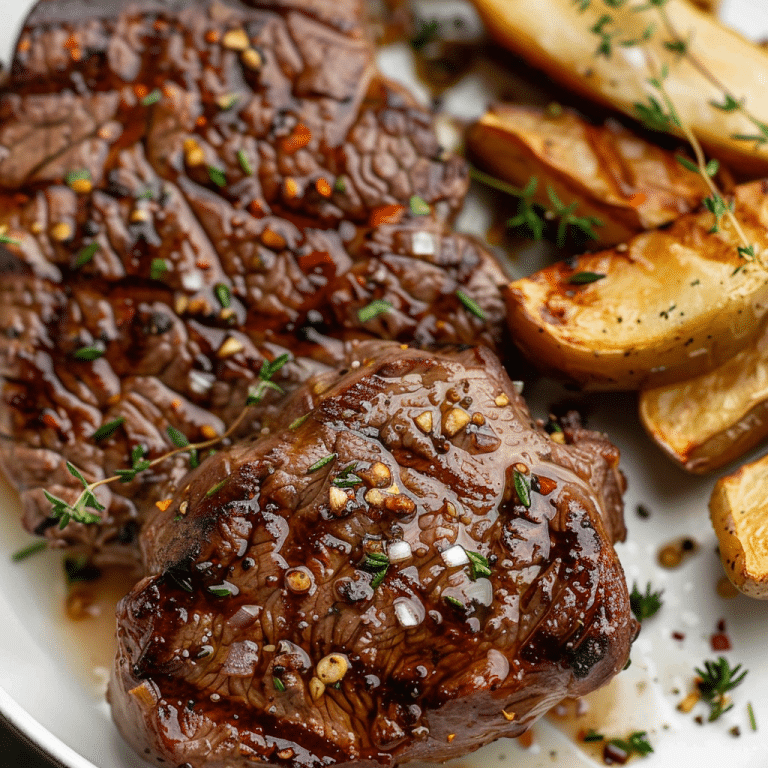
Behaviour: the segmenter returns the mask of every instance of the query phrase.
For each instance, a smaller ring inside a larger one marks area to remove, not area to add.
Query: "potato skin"
[[[663,42],[669,38],[658,29],[658,15],[651,10],[636,14],[629,4],[610,11],[627,38],[639,39],[650,23],[657,24],[657,32],[641,47],[626,48],[616,45],[610,58],[596,54],[599,38],[590,31],[605,10],[603,3],[594,1],[583,14],[574,0],[472,0],[489,32],[500,44],[521,56],[568,89],[636,118],[635,103],[647,103],[649,92],[647,82],[654,75],[642,50],[649,50],[658,67],[668,64],[669,70],[666,86],[678,113],[712,154],[751,176],[768,173],[768,144],[755,148],[755,143],[731,138],[736,135],[756,133],[754,127],[741,112],[701,108],[711,101],[722,103],[724,94],[687,61],[678,62],[676,54],[664,48]],[[764,122],[768,122],[768,53],[718,21],[716,17],[697,8],[685,0],[670,0],[664,7],[682,38],[690,38],[690,49],[698,60],[738,98],[748,97],[751,112]]]
[[[667,455],[686,470],[699,474],[711,471],[741,456],[768,436],[768,325],[757,341],[711,372],[678,383],[642,391],[639,400],[639,413],[642,424],[651,437]]]
[[[720,479],[715,485],[709,504],[711,520],[719,541],[720,556],[726,573],[733,585],[747,596],[768,600],[768,455],[756,461],[743,466],[734,473]]]
[[[600,125],[593,125],[567,108],[554,115],[538,107],[506,104],[493,105],[467,132],[467,148],[473,160],[490,173],[522,189],[533,176],[539,180],[534,201],[551,208],[547,193],[550,186],[565,206],[577,202],[576,215],[597,217],[603,224],[594,228],[597,239],[584,244],[591,248],[615,245],[642,231],[661,226],[697,208],[710,191],[701,176],[687,169],[678,162],[674,152],[658,147],[612,120]]]
[[[740,242],[728,225],[712,234],[713,216],[706,212],[684,215],[668,228],[637,235],[624,246],[561,262],[510,284],[506,291],[509,327],[516,344],[541,370],[578,386],[595,390],[627,390],[657,386],[697,376],[718,366],[760,337],[768,308],[768,272],[757,262],[745,262],[736,251]],[[737,187],[734,208],[749,241],[756,243],[758,255],[768,250],[768,186],[760,181]],[[595,273],[605,277],[585,285],[573,285],[573,278],[577,273]]]

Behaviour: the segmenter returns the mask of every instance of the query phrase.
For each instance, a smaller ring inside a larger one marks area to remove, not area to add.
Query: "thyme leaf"
[[[361,323],[365,323],[382,314],[389,312],[393,306],[389,301],[378,299],[371,302],[367,305],[358,310],[358,318]]]
[[[631,609],[638,621],[642,621],[655,615],[663,604],[661,597],[664,590],[652,591],[652,587],[649,581],[646,586],[645,593],[641,593],[636,583],[633,584],[633,588],[630,597],[630,605]]]
[[[720,656],[716,661],[705,660],[703,669],[696,668],[695,671],[699,677],[697,686],[702,698],[710,707],[709,722],[715,721],[723,714],[731,709],[733,705],[726,694],[741,684],[747,674],[747,670],[741,670],[743,665],[739,664],[732,668],[725,657]]]
[[[317,471],[333,461],[337,455],[336,453],[332,453],[320,459],[312,465],[307,469],[307,474],[313,473]]]

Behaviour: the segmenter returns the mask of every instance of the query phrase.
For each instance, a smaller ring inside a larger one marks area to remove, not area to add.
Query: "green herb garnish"
[[[443,595],[443,599],[450,605],[453,607],[461,610],[465,610],[465,605],[458,599],[454,597],[447,595]]]
[[[486,315],[484,311],[475,300],[468,295],[461,289],[457,289],[454,293],[467,310],[477,317],[482,321],[486,321]]]
[[[237,153],[238,162],[242,170],[245,175],[250,176],[254,175],[254,171],[244,150],[240,149]]]
[[[275,689],[279,692],[285,692],[286,688],[282,680],[278,676],[273,676],[272,680]]]
[[[742,670],[741,663],[732,669],[726,658],[721,656],[715,661],[705,661],[703,670],[696,667],[695,671],[700,679],[697,684],[702,700],[710,706],[710,712],[708,721],[713,722],[733,707],[726,694],[738,686],[747,674],[747,670]]]
[[[571,275],[568,281],[570,284],[577,285],[583,285],[593,283],[606,277],[606,275],[602,273],[598,273],[587,271],[581,271],[583,272],[578,272]]]
[[[116,432],[118,428],[124,424],[126,420],[124,416],[120,416],[112,421],[105,424],[100,427],[93,433],[92,438],[95,441],[99,442],[110,437]]]
[[[165,259],[159,258],[153,258],[150,265],[150,279],[155,280],[160,280],[165,272],[169,269],[168,265]]]
[[[141,99],[142,106],[150,106],[159,102],[162,96],[162,91],[158,88],[157,87]]]
[[[224,487],[228,480],[228,478],[225,478],[216,484],[208,490],[205,494],[205,498],[209,498],[215,495]]]
[[[354,487],[363,481],[354,473],[357,467],[357,462],[354,462],[343,469],[333,480],[332,483],[335,487],[344,488],[350,488]]]
[[[431,214],[431,207],[424,199],[417,195],[410,196],[409,205],[412,214],[416,216],[425,216]]]
[[[303,424],[304,424],[311,414],[308,413],[294,420],[288,427],[289,431],[293,431],[297,429]]]
[[[66,185],[71,186],[75,182],[81,180],[91,181],[91,176],[90,171],[86,169],[77,169],[68,172],[65,176],[64,180]]]
[[[81,267],[90,262],[98,251],[100,247],[97,242],[92,242],[79,251],[76,257],[74,266],[76,269]]]
[[[370,585],[375,590],[383,581],[390,565],[389,557],[386,554],[377,552],[366,553],[359,566],[373,574]]]
[[[12,554],[11,558],[13,562],[20,562],[48,548],[47,542],[43,540],[44,541],[35,541]]]
[[[121,482],[126,483],[131,482],[137,475],[150,467],[151,461],[144,459],[147,449],[141,445],[136,445],[131,452],[131,467],[128,469],[119,469],[115,470],[115,474],[119,478]]]
[[[222,585],[210,586],[207,589],[207,591],[217,597],[222,598],[232,596],[233,592],[231,587],[227,585],[223,584]]]
[[[360,322],[364,323],[369,321],[382,314],[389,312],[392,308],[392,304],[385,300],[378,299],[373,301],[364,307],[358,310],[358,318]]]
[[[662,605],[661,597],[664,590],[652,591],[651,583],[648,582],[644,593],[641,593],[636,583],[633,584],[633,588],[630,597],[630,603],[631,609],[638,621],[642,621],[655,615]]]
[[[226,187],[227,182],[225,172],[221,169],[214,166],[208,166],[208,174],[209,178],[214,184],[220,188]]]
[[[517,495],[520,502],[525,508],[530,508],[531,504],[531,481],[529,477],[515,469],[514,468],[513,473],[514,484]]]
[[[333,461],[337,455],[336,453],[332,453],[320,459],[307,469],[307,474],[313,473],[317,471]]]
[[[747,702],[747,710],[749,719],[750,727],[752,731],[757,731],[757,724],[755,715],[752,704],[751,702]]]
[[[166,431],[173,445],[179,448],[184,448],[190,445],[188,438],[179,430],[169,424]]]
[[[481,577],[490,578],[492,572],[489,562],[486,558],[477,552],[466,550],[466,554],[470,561],[470,578],[474,581]]]
[[[102,357],[105,353],[103,349],[93,346],[87,346],[79,349],[72,354],[74,358],[81,361],[93,361]]]
[[[214,288],[214,292],[222,308],[229,308],[231,305],[231,292],[228,286],[222,283],[217,283]]]

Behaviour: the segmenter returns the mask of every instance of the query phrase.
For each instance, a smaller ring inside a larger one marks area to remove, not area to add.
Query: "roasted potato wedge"
[[[663,225],[698,207],[709,191],[701,176],[683,167],[675,158],[675,154],[650,143],[613,121],[600,126],[593,125],[570,110],[563,110],[553,114],[536,107],[496,104],[467,133],[467,147],[473,159],[482,169],[520,188],[524,188],[532,176],[538,178],[536,202],[548,207],[547,186],[551,187],[566,206],[576,202],[578,215],[596,217],[604,223],[594,229],[598,238],[596,245],[607,246],[626,241],[634,234]]]
[[[635,12],[636,5],[627,3],[610,11],[616,22],[611,29],[622,30],[617,40],[642,39],[644,31],[653,23],[656,31],[649,40],[636,47],[614,46],[610,57],[596,54],[600,39],[589,30],[598,25],[605,10],[604,4],[594,2],[582,13],[574,0],[473,0],[489,32],[504,46],[520,55],[570,89],[636,118],[636,103],[647,104],[649,95],[661,98],[647,82],[666,65],[669,69],[666,87],[681,118],[713,154],[753,176],[768,172],[768,143],[755,148],[755,142],[739,140],[733,136],[754,134],[756,129],[740,111],[725,112],[709,106],[710,102],[722,103],[725,95],[702,74],[703,70],[714,73],[736,98],[747,98],[750,111],[763,122],[768,122],[768,53],[719,22],[715,16],[700,10],[685,0],[670,0],[664,5],[675,28],[689,42],[690,50],[703,68],[694,67],[688,58],[680,59],[663,44],[669,40],[651,3],[644,12]],[[649,61],[655,61],[656,71],[652,70]]]
[[[736,251],[740,241],[726,222],[718,233],[711,233],[714,217],[705,211],[680,217],[669,228],[636,235],[628,244],[556,264],[510,284],[507,289],[508,320],[514,341],[542,370],[588,389],[617,390],[653,387],[697,376],[723,363],[759,338],[768,308],[768,271],[757,261],[745,262]],[[768,251],[768,184],[754,182],[736,187],[735,211],[749,241],[755,243],[760,258]],[[595,282],[577,284],[600,275]]]
[[[709,506],[712,523],[719,540],[720,555],[726,573],[733,584],[742,592],[750,597],[768,599],[768,455],[742,467],[734,473],[718,480],[712,493]]]
[[[640,418],[647,432],[670,457],[688,471],[698,473],[711,471],[741,456],[768,436],[768,325],[758,341],[710,372],[676,384],[649,389],[641,393],[639,403]]]

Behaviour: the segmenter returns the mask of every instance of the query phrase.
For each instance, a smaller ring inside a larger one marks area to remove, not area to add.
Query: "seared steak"
[[[385,343],[349,370],[320,375],[293,399],[277,432],[221,451],[186,478],[171,505],[144,528],[143,543],[149,573],[118,606],[118,653],[109,694],[118,728],[139,753],[163,766],[249,766],[391,765],[417,759],[440,761],[463,754],[501,736],[516,736],[563,697],[585,695],[624,667],[637,624],[630,614],[625,580],[611,538],[623,535],[617,450],[600,435],[569,427],[564,444],[533,423],[528,410],[494,356],[484,348],[434,355]]]
[[[188,466],[180,455],[125,483],[101,486],[96,495],[106,507],[101,526],[71,523],[59,531],[43,488],[72,503],[82,489],[65,466],[69,460],[92,482],[130,465],[132,450],[143,445],[150,460],[172,449],[169,425],[194,442],[221,433],[239,414],[265,360],[293,356],[274,378],[285,390],[347,359],[357,340],[377,337],[421,344],[473,342],[498,348],[504,311],[498,288],[506,279],[482,246],[447,229],[464,196],[468,178],[462,160],[442,155],[428,116],[403,90],[375,73],[360,0],[44,0],[35,7],[19,39],[9,81],[0,95],[0,263],[4,299],[0,308],[0,375],[3,381],[0,462],[23,496],[26,526],[61,544],[82,544],[94,559],[139,563],[133,540],[147,508],[171,495]],[[244,422],[240,435],[260,430],[279,396],[272,388]]]

